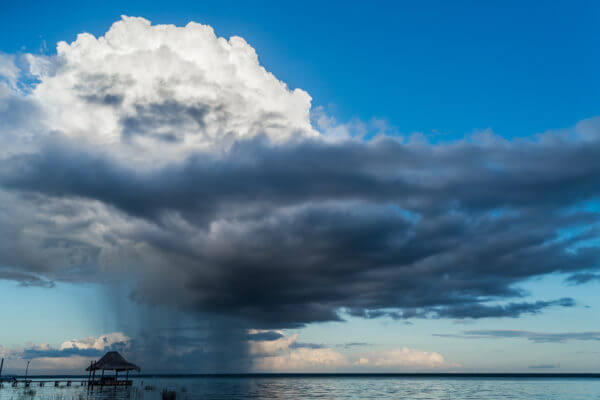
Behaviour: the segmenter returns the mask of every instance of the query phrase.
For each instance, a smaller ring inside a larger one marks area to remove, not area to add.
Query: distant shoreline
[[[134,379],[141,378],[527,378],[593,378],[600,379],[600,373],[215,373],[213,374],[134,374],[129,377]],[[28,379],[63,378],[87,378],[88,374],[82,375],[71,375],[58,374],[54,375],[28,375]],[[24,378],[24,375],[10,375],[20,379]]]

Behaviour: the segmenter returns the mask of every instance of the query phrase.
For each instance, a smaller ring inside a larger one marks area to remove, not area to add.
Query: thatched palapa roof
[[[90,367],[86,368],[86,371],[101,370],[107,370],[124,371],[137,370],[138,372],[142,369],[136,365],[125,360],[123,356],[119,352],[115,351],[110,351],[105,354],[100,360],[92,364]]]

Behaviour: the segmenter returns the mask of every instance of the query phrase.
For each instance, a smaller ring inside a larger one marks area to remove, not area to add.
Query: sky
[[[0,6],[0,257],[1,351],[8,373],[22,373],[28,359],[33,373],[78,373],[107,350],[119,350],[148,372],[594,372],[600,369],[598,209],[600,161],[599,5],[594,2],[331,2],[155,2],[49,3],[24,1]]]

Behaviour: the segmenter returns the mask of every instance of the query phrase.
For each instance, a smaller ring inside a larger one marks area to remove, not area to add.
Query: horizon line
[[[471,377],[475,378],[479,377],[494,378],[600,378],[600,372],[592,373],[535,372],[493,373],[484,372],[480,373],[452,372],[435,373],[409,372],[388,373],[384,372],[358,372],[354,373],[344,372],[340,373],[332,372],[307,373],[297,372],[292,373],[266,372],[260,373],[154,373],[130,375],[130,378],[192,378],[196,377],[217,378],[243,378],[247,377],[251,378],[288,377],[367,377],[414,377],[467,378]],[[28,375],[27,378],[54,378],[63,377],[84,378],[88,376],[87,374],[38,374],[34,375]],[[26,375],[19,375],[11,374],[4,377],[24,378]]]

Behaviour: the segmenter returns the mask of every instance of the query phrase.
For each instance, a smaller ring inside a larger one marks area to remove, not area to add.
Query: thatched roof
[[[90,367],[86,368],[86,371],[101,370],[107,370],[126,371],[135,370],[140,371],[140,368],[136,365],[125,360],[123,356],[119,352],[115,351],[111,351],[106,353],[100,360],[92,364]]]

